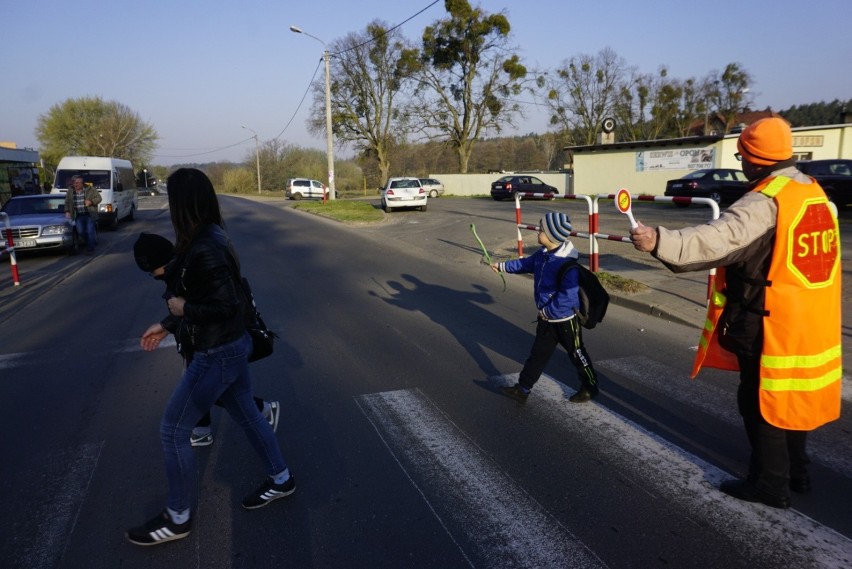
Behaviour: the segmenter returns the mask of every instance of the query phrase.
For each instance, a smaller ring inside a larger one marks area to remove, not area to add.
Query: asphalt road
[[[586,334],[587,346],[601,377],[601,396],[592,404],[572,405],[566,399],[579,385],[565,353],[557,352],[525,406],[498,395],[498,386],[514,382],[534,335],[530,280],[508,276],[508,288],[483,264],[468,228],[471,222],[493,250],[511,255],[515,240],[509,201],[431,199],[428,212],[396,212],[381,226],[349,227],[291,210],[284,200],[263,203],[224,196],[223,211],[266,321],[281,334],[274,356],[252,365],[258,395],[282,402],[278,438],[299,485],[295,495],[257,511],[243,511],[238,502],[264,475],[251,449],[225,413],[214,412],[215,444],[198,451],[199,497],[190,538],[154,548],[139,548],[125,541],[124,530],[149,518],[164,506],[165,482],[157,431],[160,415],[181,368],[172,346],[146,354],[137,349],[140,332],[163,314],[160,285],[138,271],[129,252],[139,230],[172,234],[162,198],[149,198],[134,222],[104,236],[96,258],[40,258],[24,266],[29,285],[19,296],[4,291],[0,319],[0,501],[5,515],[0,523],[0,568],[51,568],[481,567],[848,567],[852,562],[852,461],[847,401],[844,417],[811,437],[813,493],[794,497],[794,509],[784,512],[732,500],[714,489],[722,479],[743,474],[748,452],[735,409],[735,380],[731,374],[709,373],[700,381],[688,381],[696,329],[612,305],[604,325]],[[698,221],[706,212],[668,210],[644,214]],[[553,207],[529,202],[529,215]]]

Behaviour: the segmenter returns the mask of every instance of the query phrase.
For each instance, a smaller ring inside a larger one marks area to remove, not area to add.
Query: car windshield
[[[100,189],[106,189],[110,188],[110,172],[102,170],[59,170],[56,174],[54,188],[61,189],[67,189],[71,187],[71,178],[76,175],[80,175],[83,177],[84,185],[90,185],[95,188]]]
[[[43,198],[13,199],[3,206],[3,211],[11,216],[18,215],[45,214],[49,214],[64,213],[64,197],[54,198],[47,196]]]

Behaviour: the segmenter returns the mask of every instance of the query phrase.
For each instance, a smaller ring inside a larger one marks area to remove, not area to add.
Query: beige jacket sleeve
[[[719,218],[702,225],[689,227],[679,230],[670,230],[663,227],[658,227],[657,249],[652,254],[674,272],[699,271],[740,262],[749,256],[749,246],[757,241],[767,233],[775,230],[777,207],[774,201],[761,193],[749,192],[723,212]]]

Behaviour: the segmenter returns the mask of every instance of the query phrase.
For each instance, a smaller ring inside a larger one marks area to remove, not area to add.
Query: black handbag
[[[278,336],[268,328],[257,309],[256,303],[247,279],[244,276],[241,280],[241,285],[248,304],[247,325],[247,330],[252,339],[253,348],[248,360],[250,362],[265,358],[272,354],[274,349],[274,339]]]

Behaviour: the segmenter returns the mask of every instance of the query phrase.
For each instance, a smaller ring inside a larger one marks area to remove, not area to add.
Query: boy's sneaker
[[[521,403],[526,402],[530,391],[525,388],[518,383],[510,387],[504,386],[500,388],[501,393]]]
[[[268,404],[269,406],[268,411],[265,409],[263,414],[271,426],[273,431],[277,431],[280,410],[280,406],[278,401],[269,401]]]
[[[182,539],[188,536],[191,530],[191,519],[182,524],[176,524],[172,522],[167,510],[164,510],[161,514],[143,525],[129,530],[126,533],[127,539],[133,543],[142,546],[147,546],[156,545],[170,541]]]
[[[193,432],[190,437],[190,442],[193,447],[199,447],[208,446],[213,443],[213,436],[212,432],[208,432],[200,434],[197,434]]]
[[[242,504],[245,509],[255,509],[263,507],[275,500],[291,495],[295,490],[295,480],[292,473],[287,480],[282,484],[275,484],[271,478],[267,478],[265,482],[255,491],[249,495],[243,500]]]

